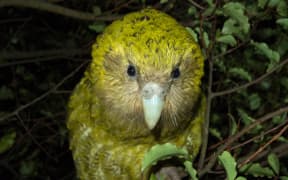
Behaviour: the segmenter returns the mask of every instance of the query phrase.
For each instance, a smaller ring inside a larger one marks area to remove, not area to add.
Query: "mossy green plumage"
[[[67,126],[70,132],[70,145],[79,178],[84,180],[103,179],[140,179],[141,173],[141,162],[145,153],[154,145],[169,142],[181,147],[185,147],[194,157],[198,152],[201,142],[202,122],[204,118],[205,102],[200,88],[201,78],[203,74],[203,57],[200,49],[186,29],[169,16],[156,10],[149,9],[144,10],[126,15],[120,20],[114,22],[106,28],[103,34],[99,35],[92,49],[92,61],[86,71],[84,76],[75,89],[70,99],[68,110],[69,112]],[[154,129],[150,130],[145,123],[140,91],[147,82],[154,82],[166,88],[165,103],[159,121]],[[132,64],[136,69],[137,73],[135,77],[127,76],[127,67]],[[180,76],[176,78],[171,78],[171,73],[175,67],[179,68]]]

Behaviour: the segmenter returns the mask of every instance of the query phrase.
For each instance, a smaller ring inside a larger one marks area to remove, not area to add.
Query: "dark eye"
[[[180,75],[180,71],[178,67],[176,69],[175,67],[171,73],[171,78],[175,78],[174,79],[179,77]]]
[[[133,65],[129,65],[127,69],[127,74],[132,77],[136,75],[136,70],[134,66]]]

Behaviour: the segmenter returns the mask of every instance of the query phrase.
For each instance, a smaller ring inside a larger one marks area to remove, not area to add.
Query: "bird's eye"
[[[178,67],[176,68],[174,68],[171,73],[171,78],[175,79],[179,77],[180,75],[180,71]]]
[[[127,74],[132,77],[134,77],[136,74],[136,70],[135,66],[131,65],[129,65],[127,69]]]

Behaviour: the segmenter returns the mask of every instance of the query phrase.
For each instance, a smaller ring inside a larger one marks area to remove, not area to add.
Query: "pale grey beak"
[[[150,83],[145,84],[142,90],[142,98],[144,113],[145,121],[149,129],[152,130],[156,125],[160,118],[161,114],[164,104],[165,91],[159,84],[152,82],[148,82]]]

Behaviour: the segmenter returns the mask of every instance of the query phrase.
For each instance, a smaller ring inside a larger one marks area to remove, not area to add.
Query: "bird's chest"
[[[99,164],[104,167],[101,169],[107,169],[107,173],[113,173],[117,177],[122,175],[127,174],[132,177],[138,177],[141,173],[141,165],[144,155],[153,145],[158,144],[171,143],[176,145],[180,147],[184,146],[189,145],[189,138],[184,134],[179,135],[175,138],[156,140],[152,137],[128,139],[123,140],[112,137],[108,134],[105,138],[105,132],[100,133],[98,132],[94,137],[94,147],[90,150],[98,153],[98,157],[95,159],[100,159]]]

